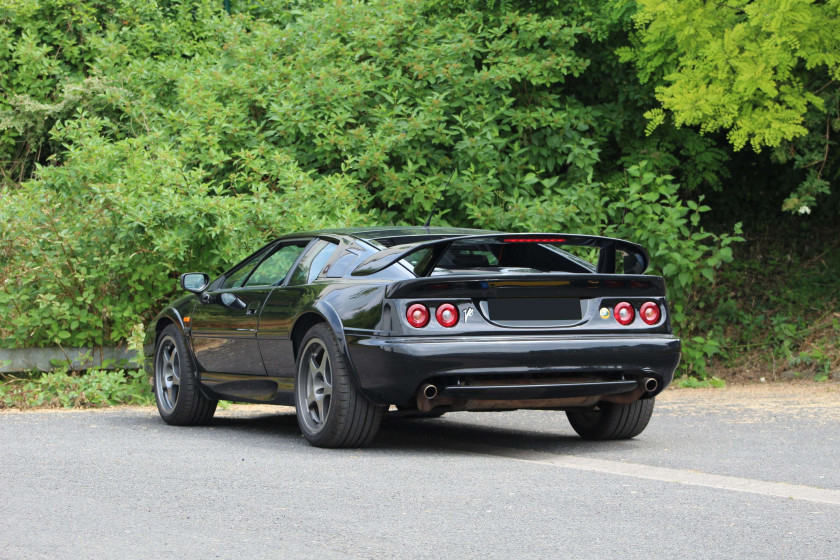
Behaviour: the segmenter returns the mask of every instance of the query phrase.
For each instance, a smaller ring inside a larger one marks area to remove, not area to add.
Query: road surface
[[[708,390],[669,390],[659,397],[650,427],[634,441],[588,443],[575,436],[562,413],[541,411],[501,413],[450,413],[438,420],[389,420],[372,446],[362,450],[324,450],[310,447],[300,435],[291,408],[238,406],[219,412],[211,427],[179,428],[164,425],[153,408],[122,408],[94,411],[0,412],[0,559],[122,558],[681,558],[840,559],[840,386],[836,384],[783,384]]]

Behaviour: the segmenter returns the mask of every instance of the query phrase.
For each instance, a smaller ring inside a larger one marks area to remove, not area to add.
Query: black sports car
[[[451,410],[563,409],[577,434],[590,439],[631,438],[642,432],[650,420],[655,396],[671,382],[680,358],[680,341],[672,335],[663,278],[643,275],[650,259],[638,244],[612,238],[565,234],[517,234],[464,229],[419,227],[333,230],[286,235],[266,245],[215,280],[203,273],[182,274],[180,284],[190,293],[165,308],[148,326],[144,353],[160,414],[167,423],[181,425],[205,423],[213,416],[218,399],[295,406],[301,431],[312,444],[325,447],[361,446],[370,442],[391,405],[403,414],[434,417]]]

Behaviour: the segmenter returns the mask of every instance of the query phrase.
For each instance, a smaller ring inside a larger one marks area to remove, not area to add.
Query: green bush
[[[623,236],[648,246],[656,269],[669,279],[677,319],[682,318],[721,264],[731,259],[729,244],[739,238],[714,235],[700,228],[700,217],[709,207],[685,199],[667,168],[689,159],[702,176],[720,160],[696,140],[692,157],[680,155],[687,148],[665,133],[644,138],[643,92],[632,73],[622,71],[613,52],[630,17],[624,12],[555,2],[535,7],[511,3],[480,10],[421,0],[287,3],[267,7],[245,4],[229,17],[218,2],[140,2],[72,9],[56,0],[37,5],[69,14],[60,25],[80,26],[77,39],[57,36],[52,24],[36,23],[46,12],[18,10],[15,3],[1,4],[11,25],[0,60],[12,74],[33,76],[0,102],[2,146],[26,181],[6,180],[0,212],[0,304],[12,319],[0,326],[7,345],[108,344],[123,340],[135,323],[147,320],[174,291],[176,274],[190,269],[217,272],[272,236],[290,230],[379,223],[423,224],[436,205],[435,225],[474,226],[519,231],[566,231]],[[45,70],[23,70],[22,52],[55,53],[56,68],[40,90],[35,85]],[[78,47],[65,54],[65,41]]]
[[[121,404],[146,405],[154,402],[146,374],[141,370],[89,370],[83,375],[72,375],[62,371],[49,372],[35,377],[5,378],[0,383],[0,408],[34,408],[38,407],[57,408],[96,408]]]
[[[5,193],[7,203],[0,207],[3,285],[0,289],[0,305],[8,308],[10,319],[0,327],[6,340],[18,346],[59,344],[73,346],[112,344],[125,339],[135,324],[147,319],[173,291],[178,272],[200,270],[216,272],[252,251],[256,246],[284,231],[362,222],[364,218],[354,211],[359,198],[346,178],[313,180],[290,162],[279,163],[275,173],[285,186],[279,193],[256,182],[248,194],[238,194],[206,184],[200,169],[186,170],[171,146],[152,135],[113,142],[102,138],[98,119],[78,118],[61,127],[54,133],[71,144],[63,165],[41,168],[39,178]]]

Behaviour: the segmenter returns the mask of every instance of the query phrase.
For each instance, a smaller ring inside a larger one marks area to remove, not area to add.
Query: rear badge
[[[611,314],[609,309],[603,306],[600,310],[600,317],[603,319],[609,319]]]
[[[463,311],[464,315],[464,322],[466,323],[468,319],[472,316],[474,311],[472,307],[469,307]]]

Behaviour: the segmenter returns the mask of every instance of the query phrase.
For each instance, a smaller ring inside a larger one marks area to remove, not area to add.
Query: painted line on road
[[[816,502],[840,506],[840,490],[834,490],[808,486],[758,480],[731,476],[710,474],[696,471],[670,468],[568,455],[559,455],[501,447],[482,445],[472,445],[460,448],[460,450],[472,453],[502,457],[514,460],[598,473],[626,476],[636,478],[756,494],[783,498]]]

